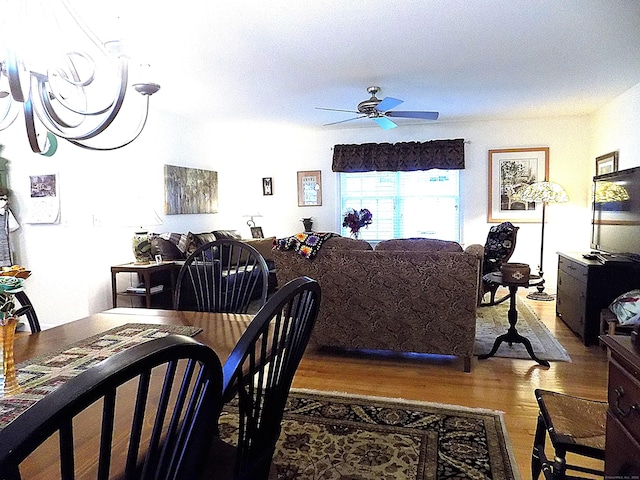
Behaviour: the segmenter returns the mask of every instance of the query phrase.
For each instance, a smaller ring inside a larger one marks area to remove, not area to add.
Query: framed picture
[[[261,227],[250,227],[252,238],[264,238],[263,232]]]
[[[187,214],[218,213],[218,175],[216,171],[168,165],[164,165],[165,185],[165,214],[170,215]]]
[[[608,173],[616,172],[618,169],[618,150],[596,158],[596,175],[600,175]]]
[[[493,150],[489,150],[488,180],[488,222],[498,223],[506,221],[517,223],[534,223],[540,221],[542,204],[524,201],[520,196],[525,188],[531,183],[548,180],[549,158],[549,147],[540,147],[538,148],[520,148]]]
[[[318,170],[314,171],[301,171],[297,172],[298,186],[298,206],[322,206],[322,200],[321,171]]]
[[[263,196],[269,195],[273,195],[273,181],[272,177],[263,177],[262,180]]]

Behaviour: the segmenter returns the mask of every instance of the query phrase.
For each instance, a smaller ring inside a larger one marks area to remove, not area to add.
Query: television
[[[591,248],[600,252],[624,257],[630,260],[640,261],[640,167],[636,167],[593,177],[592,211],[593,209]]]

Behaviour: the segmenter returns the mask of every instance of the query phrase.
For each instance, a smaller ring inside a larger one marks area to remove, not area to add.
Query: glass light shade
[[[568,196],[563,187],[558,184],[546,181],[541,182],[536,182],[525,187],[522,191],[520,198],[527,202],[558,203],[563,203],[569,200]]]

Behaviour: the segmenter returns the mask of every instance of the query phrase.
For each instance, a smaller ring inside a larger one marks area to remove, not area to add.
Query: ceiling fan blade
[[[395,111],[391,112],[386,112],[385,115],[392,117],[412,118],[421,119],[437,120],[439,116],[439,112],[415,111]]]
[[[397,127],[397,124],[387,118],[383,116],[384,117],[377,117],[372,119],[382,128],[386,130],[388,130]]]
[[[401,100],[390,97],[385,97],[384,99],[380,101],[376,107],[376,110],[381,111],[386,111],[391,109],[403,103],[405,103]]]
[[[351,121],[366,117],[366,115],[360,115],[362,116],[355,117],[340,121],[330,123],[326,124],[323,124],[323,126],[327,126],[334,125]]]
[[[315,107],[315,109],[323,110],[328,111],[335,111],[352,113],[356,113],[357,114],[361,112],[354,110],[337,109],[331,108]]]

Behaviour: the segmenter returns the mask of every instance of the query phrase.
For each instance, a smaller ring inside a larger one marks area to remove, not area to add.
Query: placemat
[[[57,351],[20,363],[16,367],[21,392],[0,400],[0,430],[32,405],[66,381],[118,352],[147,341],[173,334],[179,334],[193,337],[203,329],[198,327],[188,326],[149,324],[128,323],[66,346]]]

